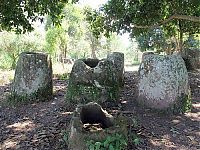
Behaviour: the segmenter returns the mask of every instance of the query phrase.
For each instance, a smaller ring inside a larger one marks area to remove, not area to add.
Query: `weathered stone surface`
[[[26,52],[22,52],[24,53],[21,53],[16,67],[13,85],[11,91],[11,95],[13,99],[18,100],[35,100],[37,99],[42,100],[46,100],[52,97],[53,92],[52,77],[52,66],[50,57],[46,54],[40,53]]]
[[[108,61],[109,60],[112,61],[115,67],[115,71],[117,72],[114,73],[114,77],[117,78],[118,82],[119,80],[120,86],[123,86],[124,82],[124,54],[119,52],[114,52],[110,54],[107,56]]]
[[[75,103],[85,103],[90,101],[103,102],[107,101],[108,100],[116,100],[118,99],[119,89],[123,81],[123,71],[124,69],[123,64],[124,66],[123,60],[124,62],[123,54],[117,53],[112,55],[111,55],[106,59],[99,60],[97,59],[80,59],[76,61],[75,62],[70,75],[68,88],[66,96],[67,101],[69,101]]]
[[[183,58],[185,62],[186,66],[187,69],[190,70],[200,69],[200,50],[198,49],[188,49],[187,51],[186,49],[186,54],[182,55]]]
[[[139,69],[138,94],[138,99],[139,103],[143,104],[151,108],[163,110],[169,110],[175,112],[183,112],[190,108],[190,102],[189,97],[190,93],[188,81],[188,74],[183,60],[181,56],[179,55],[173,55],[163,56],[157,55],[153,54],[155,55],[145,55]]]
[[[68,141],[69,143],[68,145],[70,150],[84,150],[88,149],[86,143],[91,140],[96,141],[100,141],[105,140],[108,135],[112,135],[118,133],[127,137],[127,122],[128,124],[127,118],[120,116],[118,118],[111,115],[101,108],[101,106],[96,103],[92,102],[89,103],[85,105],[81,105],[77,106],[76,110],[74,111],[73,116],[71,120],[69,137]]]
[[[143,58],[140,60],[144,61],[143,60],[146,55],[154,55],[154,52],[143,52],[142,57]]]

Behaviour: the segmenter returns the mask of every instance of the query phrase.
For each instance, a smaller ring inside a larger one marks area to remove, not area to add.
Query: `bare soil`
[[[67,131],[73,111],[76,106],[67,106],[64,99],[64,96],[67,89],[67,81],[61,80],[54,78],[54,99],[44,102],[39,102],[31,104],[22,104],[14,107],[12,106],[5,105],[6,97],[5,95],[10,91],[10,83],[0,85],[0,145],[0,150],[13,150],[17,149],[22,150],[66,150],[67,148]],[[136,99],[136,92],[137,72],[129,71],[125,73],[125,84],[120,96],[120,103],[113,105],[105,105],[105,109],[111,112],[115,110],[125,111],[127,116],[135,120],[135,128],[132,128],[132,132],[136,132],[140,139],[140,145],[135,146],[129,142],[128,149],[149,150],[196,150],[200,149],[200,71],[192,72],[189,73],[189,78],[192,94],[192,112],[179,115],[162,115],[140,107],[136,105],[135,101]]]

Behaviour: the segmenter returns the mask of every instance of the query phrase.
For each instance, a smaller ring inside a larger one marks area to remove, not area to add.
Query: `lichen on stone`
[[[113,136],[114,134],[118,134],[123,135],[126,139],[128,134],[127,127],[128,121],[127,117],[125,117],[121,115],[119,115],[115,117],[109,114],[104,110],[103,110],[99,104],[92,102],[89,103],[84,105],[78,105],[73,114],[70,125],[70,129],[69,133],[68,144],[70,150],[84,150],[88,149],[87,144],[87,142],[92,140],[97,142],[98,141],[103,141],[109,136]],[[100,128],[103,126],[97,126],[97,124],[101,124],[103,120],[106,124],[106,128]],[[91,129],[89,130],[88,131],[86,127],[90,127]],[[89,120],[85,121],[88,116]],[[84,113],[88,110],[91,110],[87,112],[89,113]],[[87,109],[84,112],[83,109]],[[84,115],[84,117],[80,116]],[[96,126],[96,130],[94,130],[95,128]],[[92,120],[91,122],[89,121]]]
[[[94,59],[80,59],[76,61],[75,62],[73,67],[69,78],[68,87],[66,95],[66,98],[65,98],[67,102],[79,104],[80,103],[86,103],[90,101],[99,102],[111,101],[115,101],[118,100],[118,94],[122,83],[123,77],[123,67],[122,67],[124,59],[123,57],[117,61],[116,56],[111,57],[112,55],[105,59],[100,60]]]
[[[16,67],[14,79],[11,91],[10,99],[14,101],[22,101],[27,100],[25,101],[46,100],[52,98],[53,93],[52,76],[52,68],[51,59],[47,54],[30,52],[25,52],[21,53]]]
[[[149,107],[153,109],[164,110],[175,112],[184,112],[183,104],[184,98],[189,96],[189,91],[188,74],[183,60],[180,55],[176,55],[164,56],[157,55],[153,54],[155,55],[145,55],[139,69],[138,93],[138,102]]]

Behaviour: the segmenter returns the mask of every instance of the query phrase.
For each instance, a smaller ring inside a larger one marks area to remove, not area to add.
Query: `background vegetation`
[[[113,51],[123,52],[125,55],[125,63],[130,64],[139,63],[142,51],[150,51],[163,52],[166,54],[171,54],[174,50],[185,51],[191,49],[200,50],[200,27],[198,19],[200,9],[199,1],[194,0],[190,1],[173,1],[163,0],[158,2],[156,1],[153,6],[152,2],[140,0],[134,2],[122,0],[110,0],[98,10],[94,10],[89,7],[82,7],[79,5],[73,3],[65,3],[69,1],[56,1],[56,5],[45,0],[34,4],[28,3],[24,3],[18,4],[18,2],[13,3],[13,5],[8,5],[13,11],[9,12],[2,6],[6,5],[6,1],[0,5],[2,9],[0,18],[1,22],[0,27],[1,32],[0,33],[0,69],[14,69],[19,55],[22,51],[42,51],[50,54],[53,60],[54,64],[59,63],[63,64],[70,63],[75,59],[88,57],[95,58],[102,58]],[[129,42],[121,39],[124,37],[118,35],[125,33],[129,33],[130,37]],[[32,31],[34,26],[41,26]],[[30,23],[38,20],[36,24]],[[17,16],[13,15],[15,11]],[[20,18],[17,21],[15,17]]]

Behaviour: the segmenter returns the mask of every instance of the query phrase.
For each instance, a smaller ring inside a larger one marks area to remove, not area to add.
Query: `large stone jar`
[[[138,92],[138,102],[143,105],[154,109],[159,110],[176,113],[180,112],[184,112],[190,109],[191,103],[190,96],[190,92],[188,80],[188,75],[186,67],[184,61],[180,55],[170,55],[164,56],[152,54],[148,54],[150,55],[145,55],[140,65],[139,71]]]
[[[11,96],[13,100],[30,101],[34,100],[39,100],[41,101],[46,100],[52,98],[53,93],[52,76],[52,65],[50,57],[46,54],[42,53],[28,52],[24,52],[20,54],[18,62],[16,68],[15,73],[14,80],[11,91]]]
[[[109,55],[107,59],[97,60],[99,59],[81,59],[77,60],[74,64],[70,75],[68,87],[66,97],[66,101],[71,102],[69,103],[82,104],[91,101],[102,103],[106,101],[118,100],[119,91],[123,81],[123,77],[124,63],[123,55],[118,55],[114,54]]]

